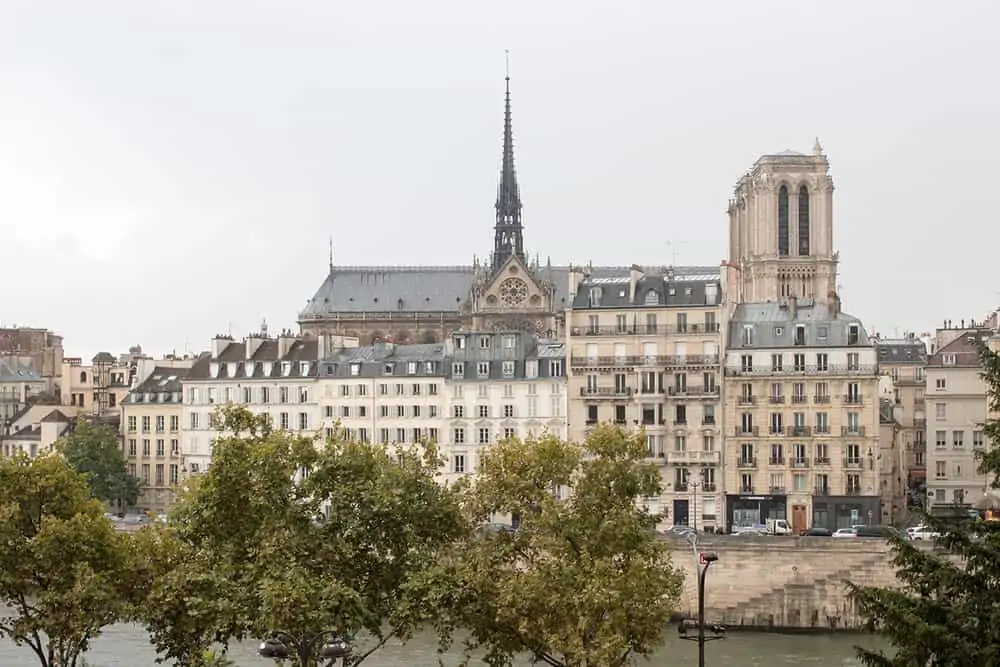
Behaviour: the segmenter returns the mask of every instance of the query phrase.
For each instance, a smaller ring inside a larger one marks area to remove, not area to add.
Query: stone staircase
[[[713,622],[717,620],[731,628],[771,628],[858,629],[862,623],[855,610],[853,602],[846,596],[845,579],[861,585],[885,585],[891,582],[880,581],[876,573],[883,570],[886,556],[882,554],[867,554],[866,556],[817,579],[809,580],[807,574],[794,571],[783,586],[771,586],[766,592],[749,582],[740,602],[720,609],[712,609],[710,604],[708,614]]]

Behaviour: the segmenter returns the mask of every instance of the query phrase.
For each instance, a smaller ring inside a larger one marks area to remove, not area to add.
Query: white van
[[[766,520],[766,529],[768,534],[773,535],[792,535],[792,529],[786,519],[772,519],[770,518]]]

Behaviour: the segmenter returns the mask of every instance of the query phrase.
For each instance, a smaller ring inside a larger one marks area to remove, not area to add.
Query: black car
[[[832,537],[832,531],[826,528],[820,527],[814,527],[807,530],[802,533],[803,536],[828,537]]]
[[[862,538],[885,538],[891,536],[900,536],[900,531],[890,526],[870,525],[861,525],[856,527],[857,537]]]

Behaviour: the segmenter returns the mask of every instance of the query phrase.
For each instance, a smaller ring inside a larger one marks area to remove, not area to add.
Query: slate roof
[[[340,349],[320,362],[319,374],[324,377],[341,378],[367,378],[382,377],[390,379],[429,377],[442,378],[444,374],[446,345],[440,343],[432,344],[412,344],[378,343],[371,346]]]
[[[348,266],[334,267],[299,316],[305,319],[322,317],[331,313],[348,312],[459,312],[469,296],[477,271],[471,266]],[[539,269],[555,285],[555,304],[560,311],[567,303],[570,266]],[[629,267],[587,267],[594,277],[628,276]]]
[[[928,366],[935,367],[980,367],[981,363],[975,343],[977,339],[987,340],[993,332],[986,330],[971,330],[962,334],[946,345],[938,349],[928,360]],[[954,363],[944,364],[944,358],[951,355],[955,356]]]
[[[190,371],[190,368],[161,367],[157,366],[143,382],[129,392],[122,403],[135,404],[146,404],[155,403],[166,404],[179,403],[181,399],[182,383]]]
[[[877,359],[880,364],[895,365],[905,364],[920,365],[926,365],[928,359],[927,350],[925,344],[918,340],[899,339],[901,340],[880,340],[875,343]]]
[[[31,370],[27,367],[11,359],[0,359],[0,382],[4,383],[13,382],[43,382],[41,376]]]
[[[736,308],[729,326],[729,349],[783,348],[790,347],[847,347],[849,328],[852,324],[857,326],[858,342],[850,347],[870,347],[872,342],[859,318],[842,312],[836,313],[829,304],[808,299],[797,299],[794,317],[784,301],[739,304]],[[800,324],[805,326],[805,345],[795,346],[795,330]],[[746,326],[753,327],[753,345],[743,345],[743,331]]]
[[[279,341],[272,339],[267,339],[261,342],[257,350],[247,359],[247,341],[238,342],[234,341],[228,343],[216,359],[207,354],[200,357],[192,366],[185,377],[185,381],[192,381],[234,379],[265,379],[315,377],[317,373],[318,342],[314,339],[301,339],[293,342],[285,355],[279,357]],[[284,362],[288,362],[288,366],[284,368]]]
[[[69,423],[70,419],[58,409],[53,409],[50,413],[40,420],[40,423]]]
[[[645,273],[638,279],[634,299],[630,293],[631,278],[629,272],[613,276],[590,276],[581,283],[570,307],[575,310],[610,309],[715,305],[721,302],[721,279],[719,267],[674,267],[667,272]],[[715,299],[710,304],[705,296],[710,287],[714,285]]]

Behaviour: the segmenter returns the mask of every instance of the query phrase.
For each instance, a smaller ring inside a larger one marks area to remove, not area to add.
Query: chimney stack
[[[633,264],[630,268],[630,301],[635,302],[636,291],[638,282],[642,279],[644,274],[642,269],[638,264]]]

